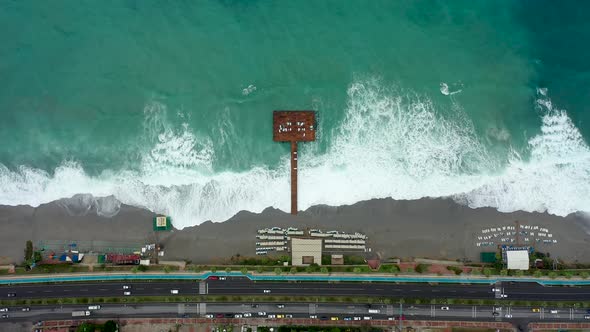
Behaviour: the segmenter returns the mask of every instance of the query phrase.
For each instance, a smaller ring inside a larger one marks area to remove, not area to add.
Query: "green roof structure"
[[[481,262],[486,263],[495,263],[496,261],[496,253],[494,252],[481,252],[480,254],[480,258]]]
[[[157,216],[153,218],[153,230],[156,231],[168,231],[172,228],[171,219],[169,216]]]

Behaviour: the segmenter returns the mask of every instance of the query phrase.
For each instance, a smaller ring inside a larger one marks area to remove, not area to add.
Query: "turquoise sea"
[[[590,19],[590,2],[570,1],[311,1],[214,0],[180,1],[2,0],[0,10],[0,205],[37,205],[85,192],[97,197],[114,196],[121,202],[172,215],[178,228],[210,220],[223,221],[242,209],[257,212],[269,206],[289,211],[288,145],[272,142],[272,111],[276,109],[317,109],[319,116],[319,140],[300,145],[300,210],[316,204],[344,205],[373,198],[390,197],[397,199],[449,196],[470,207],[490,206],[502,211],[545,211],[558,215],[590,210]],[[112,203],[99,205],[99,213],[109,215],[119,206]]]

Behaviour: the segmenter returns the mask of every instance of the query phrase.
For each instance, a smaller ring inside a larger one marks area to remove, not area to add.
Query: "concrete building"
[[[529,270],[529,254],[528,250],[506,250],[505,254],[506,254],[507,269],[518,270]]]
[[[321,265],[322,261],[322,239],[312,239],[296,238],[292,238],[291,242],[292,264],[294,266],[307,266],[311,264],[316,264]]]

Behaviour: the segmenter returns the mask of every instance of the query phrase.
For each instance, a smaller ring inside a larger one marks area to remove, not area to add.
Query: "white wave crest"
[[[376,81],[352,83],[348,90],[348,101],[345,118],[337,130],[321,135],[331,140],[327,153],[316,155],[317,143],[303,143],[300,149],[299,208],[305,209],[314,204],[342,205],[373,198],[392,197],[396,199],[449,196],[472,207],[494,207],[501,211],[545,211],[562,216],[577,211],[590,211],[590,154],[588,146],[565,112],[555,109],[544,95],[538,102],[543,120],[540,133],[529,140],[529,150],[503,157],[492,156],[478,139],[471,123],[457,106],[451,115],[442,116],[429,98],[395,89],[386,89]],[[165,106],[152,102],[145,110],[146,136],[152,145],[142,158],[142,166],[140,170],[106,171],[97,176],[88,176],[80,164],[66,161],[52,173],[26,167],[10,170],[0,164],[0,204],[16,205],[21,204],[37,205],[81,193],[89,193],[95,197],[114,196],[117,201],[171,215],[177,228],[181,228],[201,223],[206,220],[223,221],[241,210],[259,212],[269,206],[289,210],[289,161],[286,155],[277,169],[256,167],[244,172],[213,172],[212,161],[216,153],[210,138],[193,132],[188,125],[171,126],[165,117]],[[220,121],[219,140],[231,140],[234,135],[234,127],[226,113]],[[105,216],[118,209],[116,202],[109,200],[95,205],[104,206]]]

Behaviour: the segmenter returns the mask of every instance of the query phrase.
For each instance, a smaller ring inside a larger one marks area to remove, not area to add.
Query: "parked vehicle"
[[[99,305],[90,305],[89,307],[88,305],[88,310],[97,310],[101,309],[101,306]]]
[[[219,280],[219,277],[217,276],[209,276],[208,279],[211,280]]]
[[[214,318],[214,315],[212,314],[206,314],[206,316],[205,317],[210,319]]]
[[[310,317],[308,318],[313,319],[317,319],[318,318],[317,315],[310,315]]]
[[[368,309],[368,312],[371,313],[376,314],[380,313],[380,310],[378,309]]]
[[[172,293],[170,294],[177,294],[180,292],[176,289],[172,289],[170,292]]]
[[[90,311],[86,311],[88,310],[84,311],[73,311],[72,313],[72,317],[77,317],[90,316]]]
[[[30,307],[23,307],[21,310],[21,311],[26,312],[30,311]]]
[[[253,315],[250,313],[245,313],[244,312],[243,317],[250,317]]]
[[[448,306],[444,306],[439,309],[446,311],[450,310]]]

